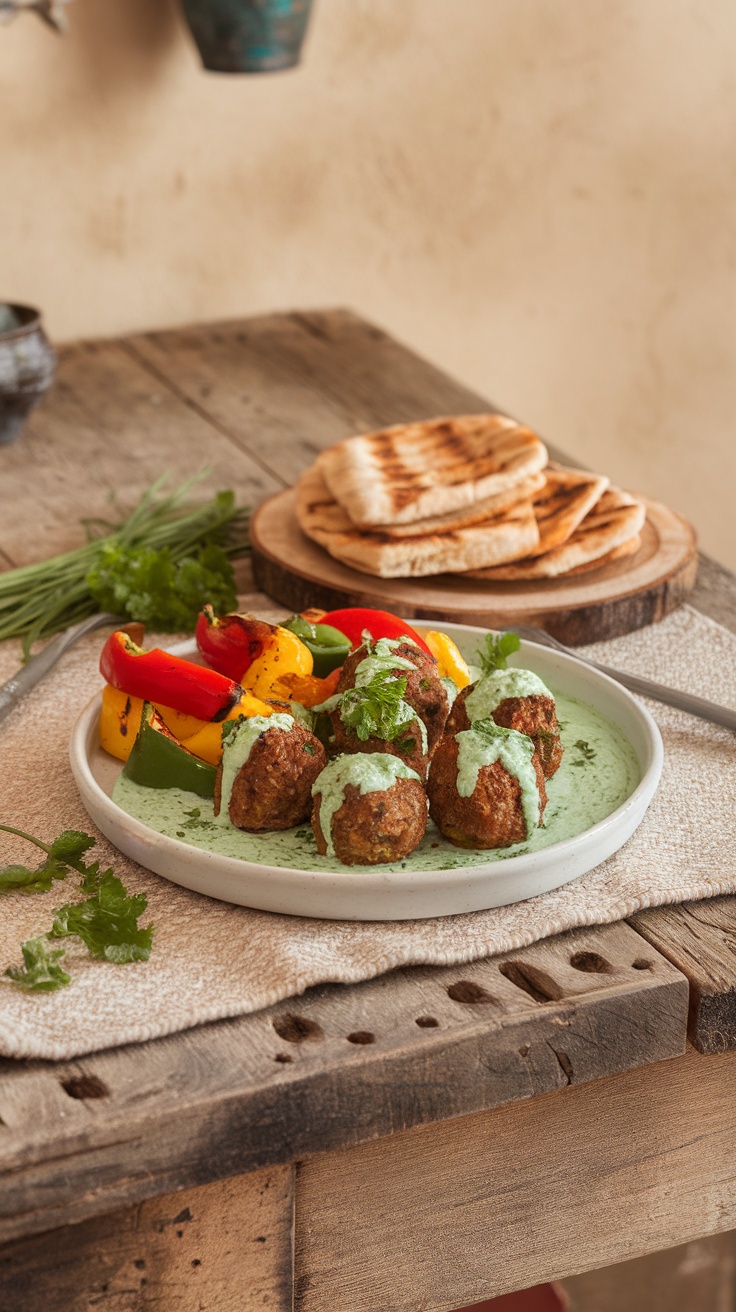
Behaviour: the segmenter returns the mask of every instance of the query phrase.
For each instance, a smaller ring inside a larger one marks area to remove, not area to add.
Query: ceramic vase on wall
[[[0,444],[8,443],[18,437],[27,416],[47,391],[53,380],[55,365],[55,354],[42,328],[39,312],[31,307],[14,304],[0,303]]]
[[[182,6],[205,68],[213,71],[249,73],[275,71],[291,67],[299,62],[301,48],[310,15],[312,0],[182,0]]]

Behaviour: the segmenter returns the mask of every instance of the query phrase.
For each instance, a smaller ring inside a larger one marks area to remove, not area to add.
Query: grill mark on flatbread
[[[545,466],[547,459],[546,447],[534,433],[505,416],[493,414],[444,418],[401,425],[341,442],[319,457],[330,490],[354,523],[371,528],[378,525],[407,523],[467,507],[491,495],[505,491]]]
[[[529,555],[512,563],[505,563],[498,567],[468,571],[470,575],[490,581],[520,581],[539,578],[556,578],[597,562],[601,562],[616,549],[632,543],[637,539],[644,524],[645,514],[644,504],[617,488],[609,487],[586,517],[565,543],[539,556]]]
[[[566,542],[599,501],[609,484],[608,478],[578,470],[556,466],[545,471],[545,487],[532,499],[540,533],[540,543],[534,555],[541,555]]]
[[[407,541],[414,537],[434,533],[445,533],[470,526],[492,518],[510,509],[520,502],[529,500],[545,486],[545,475],[541,472],[530,476],[508,491],[485,499],[468,508],[442,515],[429,517],[406,525],[381,525],[366,531],[379,532],[391,539]],[[312,529],[336,532],[348,532],[356,528],[345,511],[333,498],[325,481],[319,459],[299,479],[296,489],[296,519],[303,531],[310,537]]]

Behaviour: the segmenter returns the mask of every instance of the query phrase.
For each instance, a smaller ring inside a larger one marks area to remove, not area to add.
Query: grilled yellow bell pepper
[[[137,736],[140,726],[143,703],[143,699],[131,696],[107,684],[102,691],[102,704],[99,722],[99,742],[102,749],[121,760],[127,760]]]
[[[313,659],[310,651],[297,635],[278,625],[272,639],[267,643],[261,655],[255,659],[242,676],[242,686],[257,697],[264,698],[270,697],[272,688],[285,674],[296,674],[302,676],[312,675]]]
[[[121,760],[127,760],[140,728],[143,699],[126,693],[106,683],[102,693],[102,704],[99,723],[99,743],[104,750]],[[191,736],[204,727],[206,722],[163,705],[157,705],[156,709],[167,727],[179,740]]]
[[[438,631],[423,631],[422,635],[433,656],[437,660],[440,676],[452,679],[459,691],[470,684],[470,671],[465,661],[453,640],[447,635]]]
[[[236,719],[240,716],[270,716],[278,708],[266,703],[249,693],[245,693],[238,703],[232,708],[222,721],[214,721],[207,723],[194,734],[183,741],[182,745],[190,752],[199,758],[215,766],[219,764],[222,754],[222,724],[227,721]]]

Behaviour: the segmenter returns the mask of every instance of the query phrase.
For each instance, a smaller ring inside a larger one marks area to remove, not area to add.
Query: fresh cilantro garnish
[[[203,604],[210,603],[218,615],[235,611],[237,601],[233,570],[226,552],[215,543],[207,542],[191,554],[175,560],[168,547],[129,547],[113,541],[104,545],[86,581],[91,595],[101,610],[132,617],[155,628],[173,632],[193,629]]]
[[[349,689],[342,695],[340,705],[340,716],[343,723],[354,729],[359,739],[365,741],[371,737],[377,737],[385,741],[394,741],[407,723],[407,703],[403,700],[407,685],[407,677],[396,677],[392,670],[379,670],[367,684]],[[413,711],[410,718],[414,718]]]
[[[0,893],[16,889],[25,892],[45,892],[50,890],[54,881],[65,879],[71,869],[84,873],[87,868],[82,859],[85,852],[94,845],[94,838],[78,831],[65,831],[49,845],[22,831],[6,825],[0,825],[0,830],[12,833],[31,843],[46,854],[46,858],[36,869],[20,864],[12,864],[0,869]]]
[[[33,844],[46,854],[46,859],[36,871],[20,865],[11,865],[0,871],[0,891],[16,888],[22,891],[49,891],[54,880],[66,878],[72,870],[82,875],[80,891],[88,896],[83,901],[66,904],[57,910],[51,930],[44,936],[22,943],[23,967],[11,966],[4,973],[13,983],[29,991],[51,991],[70,982],[70,977],[58,963],[64,955],[63,947],[52,951],[47,945],[47,939],[76,935],[84,942],[92,956],[117,963],[148,960],[151,949],[153,927],[139,928],[138,918],[148,906],[145,894],[130,895],[110,868],[100,873],[100,861],[86,862],[83,857],[95,843],[94,838],[80,831],[66,830],[49,845],[15,827],[0,824],[0,830],[11,833]]]
[[[66,953],[64,949],[49,949],[46,939],[41,937],[23,942],[21,948],[24,963],[22,967],[8,967],[5,973],[15,984],[29,992],[51,992],[70,983],[70,977],[59,963]]]
[[[147,898],[145,894],[130,895],[112,870],[107,870],[99,879],[97,889],[93,896],[83,902],[66,904],[57,910],[55,920],[48,937],[54,938],[75,935],[82,939],[92,956],[120,964],[147,960],[151,951],[153,927],[139,929],[137,919],[146,910]]]
[[[507,657],[520,649],[521,643],[519,636],[512,632],[507,632],[496,637],[489,632],[485,637],[485,650],[478,650],[476,654],[484,674],[488,674],[497,669],[507,669]]]

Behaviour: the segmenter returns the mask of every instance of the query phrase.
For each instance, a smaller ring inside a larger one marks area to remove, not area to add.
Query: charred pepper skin
[[[195,631],[195,637],[198,649],[211,668],[232,679],[239,682],[249,667],[263,652],[268,644],[273,641],[277,631],[276,627],[247,614],[231,614],[221,617],[216,616],[211,605],[205,605],[199,615]]]
[[[221,721],[244,694],[242,687],[230,678],[159,649],[143,650],[135,644],[124,630],[119,630],[110,635],[103,648],[100,661],[100,672],[108,683],[128,694],[156,703],[161,703],[204,721]]]

